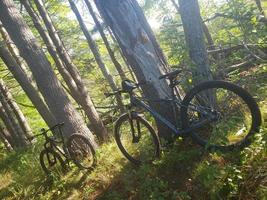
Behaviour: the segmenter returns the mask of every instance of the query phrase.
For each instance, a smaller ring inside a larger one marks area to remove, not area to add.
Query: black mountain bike
[[[250,144],[254,134],[259,131],[261,123],[261,115],[258,105],[250,94],[242,88],[234,84],[227,82],[218,80],[202,82],[189,91],[181,101],[175,94],[176,86],[181,82],[176,79],[176,76],[183,71],[179,69],[159,77],[159,79],[168,79],[172,93],[169,99],[149,100],[137,96],[133,90],[146,83],[139,84],[128,80],[123,81],[121,90],[105,94],[108,96],[124,93],[128,93],[130,98],[130,103],[127,107],[128,112],[120,116],[116,122],[114,130],[116,143],[123,154],[127,159],[136,164],[153,160],[160,155],[160,143],[157,135],[151,125],[144,118],[141,114],[133,110],[134,107],[142,108],[150,113],[154,118],[167,126],[177,136],[185,136],[189,135],[199,144],[203,146],[208,150],[212,150],[229,151],[243,148]],[[164,102],[171,106],[173,111],[173,119],[176,119],[174,123],[164,117],[148,105],[153,102]],[[180,118],[178,118],[178,111],[180,108]]]
[[[45,137],[44,149],[40,152],[40,163],[43,170],[48,176],[54,175],[58,176],[63,173],[67,171],[67,163],[69,166],[69,161],[73,161],[80,169],[90,169],[94,167],[96,163],[95,152],[90,143],[88,139],[83,135],[76,133],[72,134],[66,141],[63,136],[61,128],[65,123],[60,123],[47,130],[43,128],[40,134],[34,136],[33,138],[41,135]],[[57,134],[49,136],[47,132],[53,132]]]

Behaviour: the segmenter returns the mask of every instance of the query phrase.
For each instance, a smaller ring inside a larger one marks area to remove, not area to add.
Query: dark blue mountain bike
[[[199,144],[210,150],[230,151],[237,149],[241,149],[250,144],[255,133],[258,132],[261,124],[261,115],[258,105],[250,94],[242,88],[234,84],[228,82],[216,80],[203,82],[197,85],[186,94],[182,101],[175,94],[175,89],[179,82],[176,77],[183,70],[177,70],[159,77],[159,79],[168,79],[172,94],[169,99],[160,99],[156,101],[168,101],[173,108],[173,119],[178,119],[178,110],[180,110],[180,123],[176,122],[172,123],[148,105],[152,102],[139,97],[132,91],[142,85],[128,80],[123,81],[121,90],[105,94],[108,96],[124,93],[128,93],[130,98],[130,104],[126,106],[128,112],[120,116],[116,122],[114,130],[116,143],[123,154],[127,159],[136,164],[153,160],[160,155],[160,144],[159,139],[155,131],[149,123],[139,112],[134,111],[134,108],[141,108],[147,111],[158,121],[164,124],[178,136],[185,136],[189,135]]]

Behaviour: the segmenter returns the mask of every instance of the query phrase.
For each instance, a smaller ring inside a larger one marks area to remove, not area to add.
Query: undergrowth
[[[127,199],[151,199],[155,200],[174,199],[182,200],[199,199],[238,199],[253,200],[255,199],[266,200],[267,194],[267,148],[266,146],[267,128],[264,123],[255,140],[252,145],[240,152],[233,152],[226,154],[206,152],[204,149],[195,144],[189,139],[178,139],[172,146],[163,148],[161,158],[148,165],[144,165],[137,167],[128,162],[120,153],[113,139],[101,146],[97,153],[98,165],[94,170],[88,171],[80,170],[71,164],[69,171],[59,179],[52,181],[46,178],[39,164],[39,154],[42,148],[41,141],[24,151],[7,153],[0,149],[0,199],[58,199],[56,200],[65,199],[110,199],[114,200]],[[263,117],[263,121],[267,121],[267,104],[266,99],[267,87],[265,82],[266,78],[266,67],[262,66],[259,70],[244,76],[244,83],[257,99],[259,103]],[[242,85],[242,80],[238,82]]]

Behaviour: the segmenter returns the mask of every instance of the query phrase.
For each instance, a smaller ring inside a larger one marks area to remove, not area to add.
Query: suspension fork
[[[132,143],[138,143],[140,139],[141,135],[141,133],[140,124],[138,120],[136,120],[137,129],[137,133],[135,129],[133,120],[134,118],[133,116],[138,114],[136,113],[131,110],[131,106],[129,104],[128,109],[128,113],[130,126],[132,138]]]

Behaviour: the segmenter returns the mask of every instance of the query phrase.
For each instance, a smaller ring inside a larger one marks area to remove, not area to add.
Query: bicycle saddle
[[[133,81],[128,80],[124,80],[123,82],[122,80],[122,90],[126,92],[130,92],[134,89],[137,88],[136,82],[135,84]]]
[[[159,79],[167,78],[171,80],[172,79],[177,78],[175,77],[179,75],[177,74],[179,74],[184,70],[178,69],[177,69],[173,71],[159,77]]]

